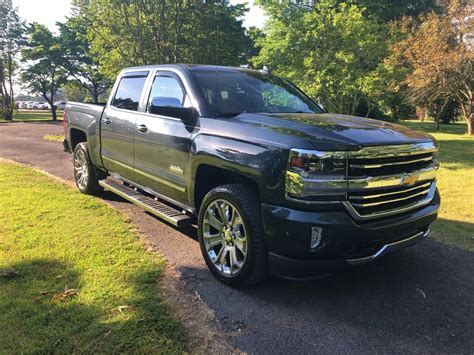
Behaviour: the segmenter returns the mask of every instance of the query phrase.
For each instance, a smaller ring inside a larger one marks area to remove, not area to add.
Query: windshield
[[[211,114],[216,117],[232,117],[242,113],[322,113],[321,108],[293,85],[278,77],[255,71],[197,71],[193,72],[199,86],[205,98],[207,106]]]

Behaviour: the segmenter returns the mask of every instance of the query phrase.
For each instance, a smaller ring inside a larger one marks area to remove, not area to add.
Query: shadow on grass
[[[92,276],[84,277],[89,270],[82,273],[59,261],[47,259],[32,259],[2,267],[4,276],[0,276],[0,353],[95,353],[177,351],[184,351],[184,334],[179,324],[167,316],[166,310],[157,295],[156,282],[158,276],[156,270],[135,275],[125,281],[132,284],[134,292],[125,299],[116,299],[117,295],[111,295],[109,289],[104,292],[100,289],[100,282],[95,283]]]

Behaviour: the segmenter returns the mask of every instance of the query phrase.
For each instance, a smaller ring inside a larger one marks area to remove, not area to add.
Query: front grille
[[[375,147],[365,148],[355,153],[351,153],[349,157],[348,172],[349,181],[348,200],[346,206],[355,218],[368,219],[405,212],[428,204],[432,199],[436,190],[435,175],[438,165],[436,158],[436,146],[432,143],[411,145]]]
[[[435,158],[434,153],[430,152],[431,153],[425,153],[406,156],[386,157],[377,158],[349,159],[349,178],[358,178],[370,176],[382,176],[410,172],[423,169],[433,165]]]
[[[418,202],[418,201],[426,199],[434,182],[426,181],[417,184],[411,187],[405,186],[400,186],[378,189],[372,189],[365,191],[349,191],[349,200],[354,208],[360,215],[364,216],[395,209],[403,209],[406,207]]]

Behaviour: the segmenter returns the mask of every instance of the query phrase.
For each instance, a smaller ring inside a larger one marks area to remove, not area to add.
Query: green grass
[[[42,139],[50,141],[62,142],[64,140],[64,136],[62,135],[46,135],[42,137],[44,138]]]
[[[52,120],[52,116],[51,111],[29,110],[16,110],[13,117],[13,122],[19,122],[40,121],[45,121]],[[62,111],[57,111],[57,119],[62,122]],[[0,122],[10,122],[12,121],[7,121],[3,119],[0,119]]]
[[[436,237],[448,243],[460,246],[470,250],[474,250],[474,186],[473,182],[474,174],[474,137],[465,136],[466,125],[461,123],[446,125],[441,125],[440,132],[435,132],[434,122],[403,121],[402,124],[414,129],[424,131],[433,135],[440,145],[439,158],[441,165],[438,176],[438,184],[442,201],[438,220],[433,225]]]
[[[173,353],[185,351],[185,336],[182,326],[168,314],[157,287],[157,279],[162,271],[164,260],[144,250],[136,232],[122,214],[95,198],[81,194],[29,168],[7,163],[0,163],[0,353],[75,353],[158,352]]]

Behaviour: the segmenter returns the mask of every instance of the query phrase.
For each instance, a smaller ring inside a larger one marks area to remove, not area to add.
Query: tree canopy
[[[31,93],[39,94],[51,105],[53,121],[57,119],[56,114],[56,109],[54,105],[54,98],[57,91],[66,81],[67,77],[67,73],[64,69],[64,60],[59,36],[54,35],[45,25],[34,23],[29,27],[28,33],[29,33],[26,47],[22,51],[22,60],[26,64],[21,76],[23,81]]]
[[[16,8],[14,8],[11,0],[0,0],[0,113],[1,117],[6,119],[11,120],[13,116],[14,102],[14,78],[18,67],[17,62],[19,52],[24,40],[24,24],[19,16]]]
[[[78,16],[88,22],[87,35],[92,51],[98,59],[102,73],[112,80],[123,67],[139,65],[182,62],[187,63],[207,63],[227,65],[238,65],[245,61],[244,56],[246,49],[246,35],[240,19],[247,9],[242,5],[230,6],[226,0],[196,1],[173,0],[155,1],[132,0],[125,2],[110,0],[91,0],[89,1],[75,1]]]
[[[269,21],[265,30],[266,36],[257,40],[257,45],[261,46],[260,54],[252,61],[257,65],[267,65],[276,73],[293,81],[311,96],[321,102],[328,110],[341,113],[354,114],[363,100],[369,100],[364,90],[364,86],[386,53],[385,28],[375,20],[364,16],[365,8],[333,0],[321,0],[311,7],[296,6],[290,3],[283,5],[277,1],[266,1],[261,3],[269,16]]]

